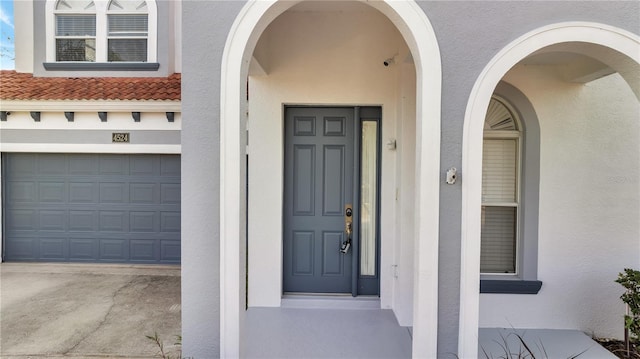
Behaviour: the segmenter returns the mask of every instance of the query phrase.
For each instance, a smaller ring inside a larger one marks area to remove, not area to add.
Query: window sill
[[[55,71],[131,71],[156,71],[159,67],[159,63],[141,62],[108,62],[104,63],[88,62],[46,62],[42,64],[46,70]]]
[[[482,279],[480,282],[480,293],[507,294],[537,294],[541,288],[543,282],[535,280],[492,280]]]

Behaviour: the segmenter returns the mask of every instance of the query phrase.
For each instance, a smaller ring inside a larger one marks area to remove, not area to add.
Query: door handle
[[[351,204],[347,204],[345,207],[345,224],[346,240],[341,244],[340,252],[344,254],[348,253],[351,245],[351,241],[353,228],[353,210]]]

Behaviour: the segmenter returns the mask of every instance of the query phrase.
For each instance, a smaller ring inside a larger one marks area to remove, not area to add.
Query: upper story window
[[[108,61],[122,61],[145,62],[147,61],[148,18],[146,1],[135,1],[111,0],[107,13],[108,21]]]
[[[96,62],[96,22],[95,5],[94,1],[80,0],[61,0],[57,2],[55,18],[55,43],[56,61],[85,61]]]
[[[157,10],[155,0],[47,0],[47,46],[46,57],[48,63],[79,63],[80,65],[88,63],[148,63],[157,61]]]
[[[482,190],[481,233],[481,273],[490,274],[517,274],[519,265],[518,261],[520,214],[520,189],[521,137],[520,125],[514,114],[504,102],[495,97],[491,99],[484,127]]]

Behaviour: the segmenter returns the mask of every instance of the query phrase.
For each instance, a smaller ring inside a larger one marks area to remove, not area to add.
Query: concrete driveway
[[[119,358],[145,358],[158,357],[159,349],[144,335],[153,335],[155,331],[164,342],[165,350],[175,356],[179,347],[173,345],[181,331],[180,267],[174,266],[88,265],[84,264],[27,264],[1,263],[0,268],[0,358],[11,358],[64,357],[69,358]]]

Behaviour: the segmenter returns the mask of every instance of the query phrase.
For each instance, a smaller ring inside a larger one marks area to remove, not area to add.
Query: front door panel
[[[353,249],[343,254],[340,250],[342,245],[347,239],[345,228],[345,206],[353,203],[354,159],[354,108],[287,108],[285,114],[285,162],[284,213],[284,247],[283,284],[285,292],[338,293],[352,293],[352,271]]]

